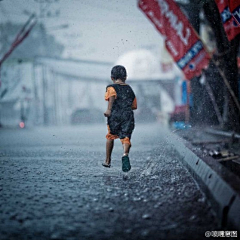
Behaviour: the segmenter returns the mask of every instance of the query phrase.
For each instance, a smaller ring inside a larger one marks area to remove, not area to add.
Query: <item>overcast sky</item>
[[[42,11],[44,18],[39,18],[45,25],[49,32],[57,38],[57,40],[64,44],[66,49],[62,57],[69,57],[81,59],[86,59],[115,62],[120,56],[128,51],[145,47],[152,47],[157,54],[159,54],[159,50],[162,43],[161,37],[150,22],[140,10],[137,5],[137,0],[58,0],[56,3],[55,0],[2,0],[0,3],[0,22],[10,21],[14,22],[23,23],[28,19],[27,13],[35,12],[39,15]],[[53,28],[67,23],[70,26],[66,29],[55,29]],[[51,17],[45,17],[51,13]],[[57,18],[52,16],[58,14]],[[53,2],[49,4],[45,2]]]

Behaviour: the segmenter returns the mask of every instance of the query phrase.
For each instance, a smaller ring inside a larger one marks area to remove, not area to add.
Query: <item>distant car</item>
[[[98,109],[88,109],[82,108],[84,109],[78,109],[72,113],[71,118],[71,124],[75,125],[76,124],[86,124],[99,123],[103,123],[104,121],[104,117],[103,112]]]

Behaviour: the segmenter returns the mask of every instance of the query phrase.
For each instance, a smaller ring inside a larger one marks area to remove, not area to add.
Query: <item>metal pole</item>
[[[240,114],[240,105],[238,100],[229,83],[224,73],[219,67],[217,63],[214,59],[212,59],[219,72],[223,79],[226,86],[234,101],[239,111]]]
[[[54,71],[50,72],[52,73],[53,85],[54,89],[53,87],[53,93],[54,109],[54,124],[57,125],[57,95],[56,97],[57,93],[56,73]]]
[[[47,96],[46,92],[47,88],[46,83],[46,70],[44,65],[42,65],[42,80],[43,96],[43,121],[44,125],[47,125],[48,121],[47,111],[46,102],[46,96]]]
[[[186,88],[187,99],[185,113],[185,123],[189,124],[187,123],[189,123],[190,114],[189,107],[190,101],[189,97],[190,89],[190,82],[188,81],[186,81],[186,86],[187,90]]]
[[[34,90],[34,101],[35,115],[34,120],[35,118],[35,124],[37,123],[39,119],[38,120],[39,116],[39,109],[38,102],[39,104],[38,90],[36,82],[36,74],[35,70],[36,66],[35,59],[32,66],[32,75]]]
[[[220,112],[215,100],[215,98],[211,88],[206,78],[205,79],[206,89],[212,102],[213,106],[217,116],[219,122],[222,128],[224,121],[223,123],[223,119]]]

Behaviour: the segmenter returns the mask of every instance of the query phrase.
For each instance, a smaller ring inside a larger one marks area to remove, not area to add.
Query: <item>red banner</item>
[[[237,23],[234,19],[233,16],[230,11],[229,8],[228,2],[232,2],[231,1],[225,0],[215,0],[216,3],[218,7],[221,17],[223,25],[229,41],[230,41],[235,38],[235,36],[239,34],[240,32],[240,28]],[[234,0],[234,2],[237,4],[231,4],[231,8],[232,6],[234,8],[235,6],[239,5],[239,1]],[[237,18],[237,13],[236,15]],[[237,8],[236,11],[237,12]],[[238,1],[238,4],[237,3]]]
[[[240,1],[238,0],[239,1],[235,0],[228,0],[229,9],[232,15],[233,16],[235,21],[238,25],[239,27],[240,25]]]
[[[207,68],[209,61],[210,57],[204,48],[203,44],[197,35],[186,17],[182,12],[176,3],[172,0],[139,0],[139,7],[153,23],[158,31],[164,36],[165,40],[166,47],[176,63],[179,67],[184,73],[186,79],[191,80],[195,75],[200,75],[203,68]]]

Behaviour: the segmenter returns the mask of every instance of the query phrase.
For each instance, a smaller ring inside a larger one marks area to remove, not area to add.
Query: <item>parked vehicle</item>
[[[75,125],[76,124],[82,124],[82,123],[86,124],[99,123],[103,123],[104,121],[104,117],[103,112],[98,109],[88,109],[82,108],[84,109],[78,109],[72,113],[71,118],[71,124]]]

